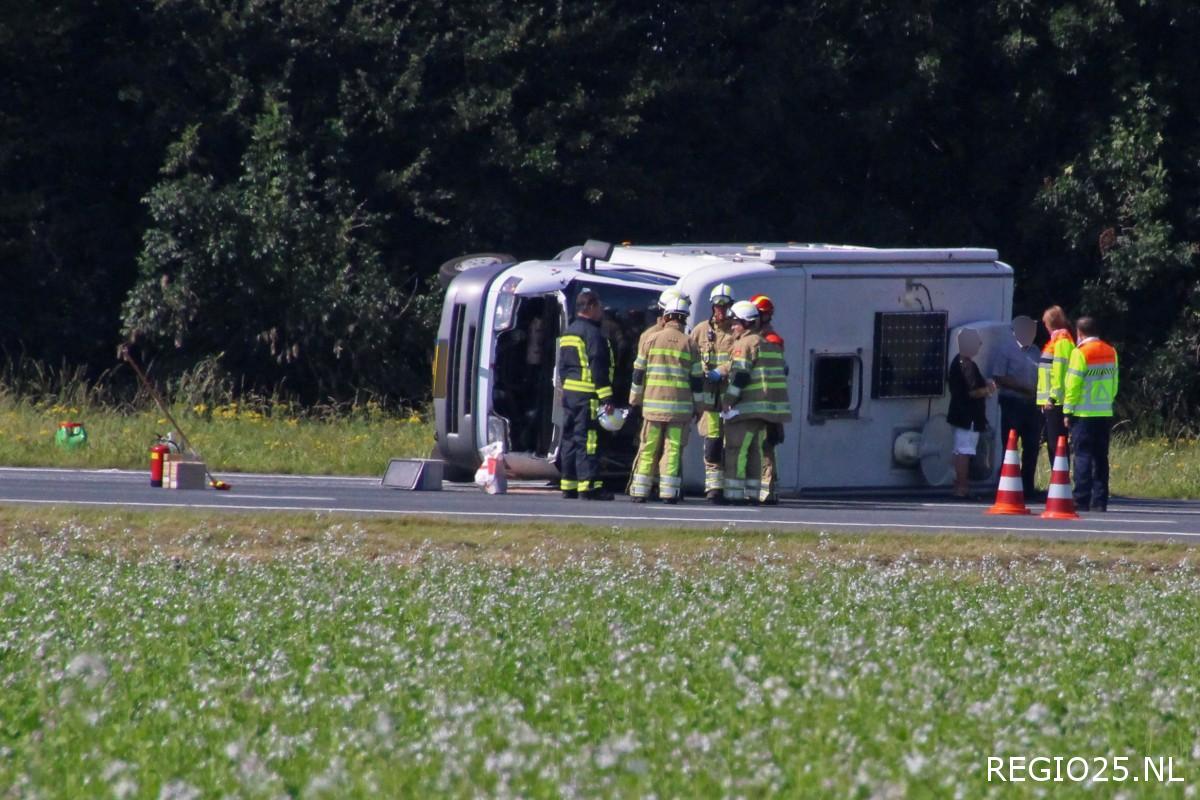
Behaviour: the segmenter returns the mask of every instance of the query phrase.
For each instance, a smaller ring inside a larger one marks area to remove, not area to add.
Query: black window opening
[[[941,397],[944,393],[947,357],[947,311],[917,311],[913,312],[881,312],[875,314],[874,355],[872,374],[872,398],[887,399]]]
[[[472,398],[475,387],[475,382],[473,373],[474,361],[476,350],[476,327],[473,323],[469,328],[465,358],[465,365],[463,373],[464,386],[462,392],[462,414],[467,417],[472,411]]]
[[[813,360],[811,390],[811,417],[819,418],[857,417],[862,397],[862,359],[856,354],[814,355]]]

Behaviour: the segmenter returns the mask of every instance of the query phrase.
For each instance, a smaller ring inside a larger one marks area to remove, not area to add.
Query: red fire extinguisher
[[[150,485],[153,487],[163,487],[164,461],[165,457],[170,451],[168,445],[160,441],[151,446],[150,451]]]

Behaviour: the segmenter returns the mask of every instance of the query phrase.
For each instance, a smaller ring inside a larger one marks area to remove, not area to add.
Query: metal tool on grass
[[[143,385],[149,392],[160,410],[178,434],[184,447],[199,460],[203,461],[199,453],[191,444],[188,438],[170,412],[161,396],[150,381],[130,352],[128,345],[122,345],[119,351],[119,356],[130,365]],[[205,474],[212,488],[218,490],[229,490],[233,487],[227,482],[215,478],[205,465]]]

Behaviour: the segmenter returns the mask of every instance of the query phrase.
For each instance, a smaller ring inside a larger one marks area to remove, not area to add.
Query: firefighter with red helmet
[[[782,383],[782,402],[787,404],[786,378],[788,371],[784,356],[784,341],[771,325],[775,306],[768,296],[760,294],[752,297],[751,301],[759,311],[758,333],[762,341],[760,348],[760,359],[764,359],[763,351],[767,352],[763,363],[770,362],[773,373],[782,370],[781,375],[774,375],[778,383]],[[775,456],[776,446],[784,441],[784,414],[777,413],[778,420],[769,421],[763,435],[761,462],[762,472],[759,499],[764,505],[778,505],[778,475]],[[786,411],[790,420],[790,403]]]

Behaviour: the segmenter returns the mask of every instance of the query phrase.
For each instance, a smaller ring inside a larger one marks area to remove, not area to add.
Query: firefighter
[[[561,382],[563,417],[561,452],[561,490],[564,498],[580,498],[590,500],[613,500],[613,494],[604,488],[599,476],[599,427],[598,414],[602,407],[607,414],[613,414],[611,378],[611,346],[600,331],[604,313],[599,296],[592,289],[582,289],[575,298],[575,319],[567,328],[559,343],[557,371]]]
[[[750,299],[759,311],[759,325],[758,332],[763,341],[760,351],[760,358],[763,362],[764,375],[769,383],[783,394],[778,406],[770,411],[774,419],[768,423],[764,434],[761,457],[762,471],[759,501],[766,505],[778,505],[778,477],[775,458],[775,447],[784,442],[784,423],[790,421],[790,403],[787,398],[787,367],[784,357],[784,340],[776,333],[771,325],[774,309],[773,303],[768,296],[759,294]]]
[[[651,495],[657,466],[660,498],[667,504],[677,504],[681,495],[681,453],[686,445],[690,424],[703,404],[704,374],[698,349],[683,329],[692,305],[687,298],[677,294],[665,301],[662,328],[643,335],[634,367],[629,405],[641,405],[643,421],[638,453],[635,458],[630,494],[635,503],[644,503]]]
[[[1046,309],[1043,315],[1043,324],[1050,336],[1044,347],[1039,361],[1036,400],[1042,411],[1049,460],[1052,469],[1055,456],[1058,438],[1067,433],[1062,410],[1064,399],[1066,374],[1071,353],[1075,348],[1074,339],[1071,334],[1069,322],[1062,308],[1056,305]]]
[[[720,504],[722,499],[723,481],[722,461],[723,429],[719,406],[724,379],[728,371],[728,357],[733,343],[732,326],[728,311],[733,302],[732,288],[727,284],[719,284],[710,291],[711,317],[693,328],[691,337],[698,349],[705,374],[705,402],[698,424],[699,433],[704,438],[705,494],[710,502]]]
[[[661,292],[657,302],[658,316],[653,323],[646,328],[639,337],[637,353],[641,353],[646,340],[663,329],[665,322],[665,308],[676,299],[683,296],[682,292],[676,287],[669,287]],[[655,477],[654,484],[650,492],[650,497],[654,496],[657,485],[657,477]],[[632,496],[633,474],[631,471],[630,483],[627,489]],[[637,462],[635,458],[635,467]]]
[[[787,408],[786,385],[774,372],[779,366],[779,360],[763,356],[764,342],[758,331],[759,310],[751,301],[741,301],[733,304],[730,313],[735,340],[731,351],[727,384],[723,397],[723,416],[725,423],[724,472],[724,502],[740,505],[759,505],[761,488],[761,448],[767,425],[790,417],[783,410]]]
[[[1063,409],[1073,452],[1075,506],[1078,510],[1103,512],[1107,511],[1109,468],[1108,458],[1114,399],[1118,390],[1118,359],[1116,349],[1099,338],[1099,329],[1094,319],[1084,316],[1076,322],[1078,345],[1072,352],[1066,373]]]

